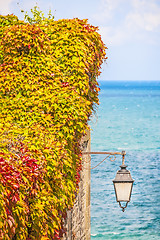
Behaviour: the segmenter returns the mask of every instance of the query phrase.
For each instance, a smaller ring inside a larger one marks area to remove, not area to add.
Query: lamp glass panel
[[[134,183],[130,183],[126,182],[128,183],[122,182],[124,183],[114,183],[115,187],[116,195],[118,203],[120,201],[125,201],[129,202],[130,201],[130,197],[132,188],[132,184]]]

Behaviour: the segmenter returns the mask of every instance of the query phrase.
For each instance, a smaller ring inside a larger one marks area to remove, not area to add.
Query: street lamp
[[[124,151],[120,152],[83,152],[83,154],[105,154],[109,155],[98,164],[94,167],[90,169],[93,169],[100,165],[106,158],[117,155],[122,155],[122,164],[120,167],[121,169],[117,171],[117,173],[115,178],[113,181],[115,191],[116,199],[122,209],[123,213],[125,210],[125,209],[130,201],[132,190],[134,180],[132,178],[129,170],[126,169],[127,166],[124,164],[124,160],[126,153],[126,152]],[[122,206],[121,202],[125,202],[125,206]],[[112,161],[113,161],[117,158],[115,156],[114,160],[109,159]]]
[[[124,163],[124,157],[126,153],[123,150],[122,153],[122,165],[120,167],[121,169],[117,171],[117,173],[115,179],[113,181],[116,197],[117,203],[118,201],[121,208],[124,213],[125,209],[130,201],[132,189],[134,180],[132,178],[130,173],[131,172],[126,169],[127,166]],[[125,206],[123,206],[122,207],[121,202],[126,202]]]

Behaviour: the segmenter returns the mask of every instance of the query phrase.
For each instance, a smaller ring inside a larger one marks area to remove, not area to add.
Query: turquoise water
[[[121,156],[117,157],[116,161],[112,162],[107,160],[95,169],[91,171],[91,240],[119,239],[128,240],[160,240],[160,82],[100,82],[101,89],[100,96],[100,105],[97,110],[97,115],[94,116],[90,124],[92,129],[91,138],[91,151],[126,151],[126,164],[131,172],[132,178],[135,179],[131,200],[125,212],[122,212],[118,204],[115,199],[115,195],[112,182],[118,169],[121,164]],[[100,155],[92,155],[92,168],[104,158]]]

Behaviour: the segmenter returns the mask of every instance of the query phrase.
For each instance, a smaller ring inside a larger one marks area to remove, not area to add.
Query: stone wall
[[[76,200],[74,206],[72,210],[68,211],[67,216],[67,218],[65,222],[65,228],[68,230],[63,238],[63,240],[90,240],[90,182],[91,184],[90,175],[90,155],[83,155],[82,158],[82,166],[81,177],[79,185],[79,192],[76,198]],[[90,131],[87,131],[87,135],[82,139],[82,147],[83,151],[90,151]]]

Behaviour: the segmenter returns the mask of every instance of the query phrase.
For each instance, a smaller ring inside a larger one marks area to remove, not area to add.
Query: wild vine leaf
[[[0,195],[0,227],[0,239],[7,239],[59,239],[63,232],[63,219],[66,214],[66,210],[73,206],[80,179],[81,163],[81,153],[80,142],[88,126],[88,120],[91,115],[95,105],[99,103],[98,96],[99,89],[96,79],[100,73],[100,68],[105,56],[106,48],[95,26],[90,25],[86,19],[62,19],[55,22],[50,14],[47,18],[35,7],[32,11],[33,17],[29,17],[25,12],[25,19],[28,23],[21,21],[14,15],[0,16],[0,99],[0,189],[3,194]]]

